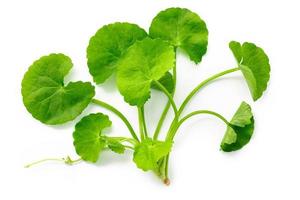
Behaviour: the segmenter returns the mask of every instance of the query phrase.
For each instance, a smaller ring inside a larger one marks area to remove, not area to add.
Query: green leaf
[[[242,72],[246,80],[252,96],[253,100],[255,101],[261,97],[263,93],[266,89],[270,76],[270,66],[268,57],[265,53],[261,48],[256,46],[255,44],[246,42],[241,45],[239,42],[231,41],[229,46],[235,57],[238,63],[238,65]]]
[[[251,111],[251,107],[245,102],[242,102],[240,106],[234,115],[231,121],[230,122],[230,126],[228,126],[225,134],[221,143],[221,149],[226,152],[229,152],[239,150],[249,142],[252,136],[254,129],[254,120],[253,115]]]
[[[169,72],[167,72],[163,77],[158,80],[167,90],[170,94],[173,93],[174,89],[174,80],[172,74]],[[160,90],[161,92],[161,90],[156,84],[152,82],[151,84],[151,88],[158,90]]]
[[[104,26],[97,31],[95,35],[91,38],[87,49],[87,53],[88,65],[90,73],[97,84],[102,83],[112,75],[115,71],[119,60],[127,49],[138,40],[145,38],[147,34],[144,30],[135,24],[123,23],[117,23],[111,24]]]
[[[65,86],[64,83],[64,78],[69,72],[73,65],[70,58],[62,54],[50,54],[50,55],[41,57],[41,58],[33,63],[25,74],[22,83],[22,93],[24,105],[33,117],[46,124],[51,124],[51,125],[64,123],[72,120],[78,116],[88,105],[95,94],[94,87],[88,82],[71,82]]]
[[[153,39],[147,38],[141,41],[138,41],[133,45],[127,51],[119,62],[118,66],[117,77],[117,82],[118,88],[120,92],[124,97],[125,101],[132,105],[142,106],[150,97],[150,88],[152,81],[161,79],[170,69],[174,67],[175,55],[174,48],[167,43],[160,39]]]
[[[149,33],[150,37],[155,38],[160,38],[169,41],[174,47],[179,47],[185,51],[189,55],[190,59],[196,63],[201,62],[203,55],[207,52],[208,36],[208,31],[205,22],[196,14],[187,9],[181,8],[170,8],[160,12],[155,18],[154,18],[150,27]]]
[[[151,138],[147,138],[144,140],[135,147],[134,156],[133,161],[136,163],[137,167],[145,171],[150,170],[157,170],[159,166],[158,161],[163,157],[167,155],[171,151],[172,143],[170,142],[165,142],[149,139]]]
[[[115,139],[111,138],[107,138],[107,144],[108,148],[114,152],[119,154],[123,154],[125,150],[125,146],[122,143]]]
[[[83,118],[77,123],[75,127],[75,131],[73,132],[74,144],[77,153],[82,159],[86,161],[95,162],[98,160],[100,152],[106,147],[106,137],[102,137],[102,132],[104,128],[110,127],[112,123],[109,119],[109,117],[101,113],[97,113],[95,114],[91,114]]]

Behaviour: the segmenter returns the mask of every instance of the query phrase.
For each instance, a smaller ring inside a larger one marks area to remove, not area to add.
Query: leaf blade
[[[135,106],[142,106],[150,97],[150,89],[152,81],[158,80],[166,74],[170,69],[174,67],[175,59],[175,53],[173,47],[167,43],[162,40],[158,39],[153,39],[147,38],[137,42],[129,48],[120,61],[118,66],[117,77],[117,85],[120,92],[124,97],[124,100],[131,105]]]
[[[225,152],[229,152],[238,150],[244,147],[250,140],[254,131],[254,118],[252,113],[251,108],[246,102],[242,102],[240,106],[237,110],[232,119],[230,122],[230,126],[228,126],[224,136],[221,143],[221,149]]]
[[[205,22],[196,14],[187,9],[181,8],[170,8],[160,12],[153,20],[150,27],[149,32],[150,37],[155,38],[160,38],[170,42],[174,47],[178,47],[182,49],[189,55],[190,59],[196,63],[201,62],[203,55],[207,52],[208,36],[208,31]]]
[[[73,120],[86,108],[95,94],[94,87],[88,82],[71,82],[65,86],[64,83],[64,78],[70,71],[73,65],[70,58],[62,54],[50,54],[50,55],[42,57],[34,62],[29,68],[27,72],[26,72],[22,81],[22,89],[23,102],[26,108],[31,114],[32,116],[43,123],[51,125],[61,124]]]
[[[134,24],[117,22],[112,24],[106,25],[100,28],[96,33],[90,40],[87,49],[87,55],[89,71],[93,77],[94,81],[98,84],[105,82],[116,70],[118,61],[126,51],[135,41],[140,40],[146,37],[147,33],[143,29],[138,26]]]
[[[77,123],[75,127],[75,131],[73,132],[73,136],[75,149],[77,153],[82,159],[86,161],[95,162],[99,159],[99,155],[106,145],[106,140],[102,136],[102,131],[106,128],[110,127],[112,123],[111,122],[107,116],[101,113],[94,113],[96,114],[91,114],[83,118]]]
[[[256,44],[246,42],[241,45],[241,44],[235,41],[230,41],[229,46],[235,57],[238,63],[238,65],[242,72],[245,78],[254,101],[258,100],[263,94],[267,87],[270,76],[270,68],[269,59],[267,55],[263,50],[263,49],[255,45]]]

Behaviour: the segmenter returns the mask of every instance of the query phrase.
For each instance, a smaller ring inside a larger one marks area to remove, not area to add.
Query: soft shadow
[[[225,152],[220,149],[220,151],[222,154],[224,156],[231,159],[235,159],[235,157],[237,157],[242,153],[243,155],[243,149],[242,149],[239,151]],[[245,146],[244,148],[246,148]]]
[[[203,125],[211,119],[207,118],[207,116],[203,115],[197,115],[199,116],[194,116],[191,118],[189,118],[193,120],[188,120],[183,123],[178,130],[174,138],[175,147],[175,145],[179,147],[183,145],[183,146],[188,144],[189,141],[192,136],[192,134],[201,134],[198,132],[190,132],[189,127],[195,127]],[[189,133],[187,134],[184,133]]]
[[[189,56],[185,51],[180,48],[177,48],[176,53],[177,57],[181,57],[181,56],[186,58],[190,60],[192,65],[197,66],[197,64],[196,64],[192,61],[191,61]],[[205,58],[203,57],[207,54],[203,55],[202,60]]]
[[[71,122],[67,122],[63,124],[53,125],[46,125],[50,128],[52,128],[56,130],[60,130],[67,129],[73,127],[75,123],[73,122],[75,121],[69,121]]]
[[[105,92],[110,93],[112,93],[116,91],[117,90],[116,81],[116,77],[115,73],[109,77],[104,83],[100,84],[97,85],[97,86],[102,88]]]
[[[64,78],[64,84],[65,86],[69,84],[70,82],[74,82],[81,81],[74,78],[77,77],[74,75],[77,73],[76,70],[77,72],[76,68],[73,67],[69,72]]]
[[[102,151],[100,156],[98,160],[95,164],[97,166],[102,167],[100,166],[105,166],[113,164],[121,164],[127,162],[131,162],[132,158],[132,152],[129,150],[127,150],[123,153],[125,154],[119,154],[115,153],[110,150],[106,150]]]

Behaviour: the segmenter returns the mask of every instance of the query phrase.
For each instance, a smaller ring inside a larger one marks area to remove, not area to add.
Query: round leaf
[[[268,57],[265,53],[261,48],[256,46],[255,44],[246,42],[241,45],[239,42],[231,41],[229,46],[234,55],[243,74],[246,80],[251,93],[252,97],[254,101],[260,98],[267,87],[268,82],[270,77],[270,66]]]
[[[240,106],[234,115],[231,121],[230,122],[230,126],[228,126],[225,134],[222,141],[221,145],[221,149],[226,152],[235,151],[240,149],[247,144],[250,140],[254,130],[254,120],[253,115],[251,111],[251,107],[246,103],[242,102]]]
[[[155,170],[159,167],[158,162],[161,158],[167,155],[171,151],[172,143],[170,142],[165,142],[149,139],[151,138],[147,138],[144,140],[135,147],[134,155],[133,159],[137,166],[139,168],[145,171],[150,170]]]
[[[22,83],[22,93],[24,105],[33,117],[46,124],[60,124],[74,119],[86,108],[95,94],[94,88],[90,83],[78,81],[79,82],[70,82],[68,85],[64,86],[64,78],[69,72],[73,65],[70,58],[62,54],[50,54],[50,55],[41,57],[41,58],[33,63],[25,74]]]
[[[153,39],[148,38],[137,42],[129,48],[120,61],[119,60],[117,75],[117,84],[121,94],[124,96],[125,101],[132,105],[142,106],[150,97],[150,89],[152,81],[156,80],[156,81],[163,77],[167,71],[174,67],[175,57],[174,48],[167,43],[160,39]]]
[[[82,159],[86,161],[95,162],[98,160],[100,152],[103,150],[106,145],[106,141],[105,137],[101,137],[103,129],[110,127],[112,123],[109,119],[109,117],[101,113],[97,113],[95,114],[91,114],[83,118],[76,124],[74,134],[73,132],[74,144],[77,153]]]
[[[208,31],[205,22],[196,14],[187,9],[179,8],[170,8],[161,12],[154,18],[150,27],[149,33],[150,37],[155,38],[160,38],[169,41],[174,47],[179,47],[185,51],[189,55],[190,59],[196,63],[199,63],[202,59],[207,50],[208,38]]]
[[[141,40],[147,36],[147,33],[143,29],[138,26],[134,24],[124,23],[115,23],[104,26],[97,31],[95,35],[91,38],[87,49],[87,53],[88,65],[90,73],[97,84],[102,83],[114,73],[116,69],[118,61],[127,49],[129,47],[137,40]]]

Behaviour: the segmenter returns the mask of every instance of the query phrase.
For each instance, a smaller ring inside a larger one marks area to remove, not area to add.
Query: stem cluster
[[[175,93],[176,79],[176,65],[173,70],[174,88],[173,92],[170,94],[167,90],[162,84],[157,81],[154,82],[160,90],[168,97],[168,102],[166,104],[158,122],[152,139],[157,141],[163,124],[170,107],[172,107],[174,113],[174,117],[170,125],[166,136],[165,141],[173,141],[176,134],[179,128],[185,121],[193,116],[201,114],[207,114],[212,115],[222,120],[225,124],[229,125],[229,122],[220,114],[216,112],[208,110],[200,110],[194,111],[181,118],[182,113],[187,105],[193,97],[202,88],[207,84],[220,77],[225,75],[239,70],[239,68],[234,68],[227,70],[223,71],[212,76],[202,82],[193,89],[186,97],[178,109],[174,100],[173,97]],[[144,110],[144,106],[138,107],[138,111],[139,131],[140,138],[139,139],[136,133],[127,119],[122,113],[112,106],[106,103],[96,99],[93,99],[92,102],[111,111],[117,115],[124,123],[127,127],[133,138],[138,142],[142,141],[146,138],[151,137],[148,134]],[[163,179],[164,183],[169,184],[168,169],[169,155],[168,155],[159,161],[160,168],[158,174],[159,177]]]

